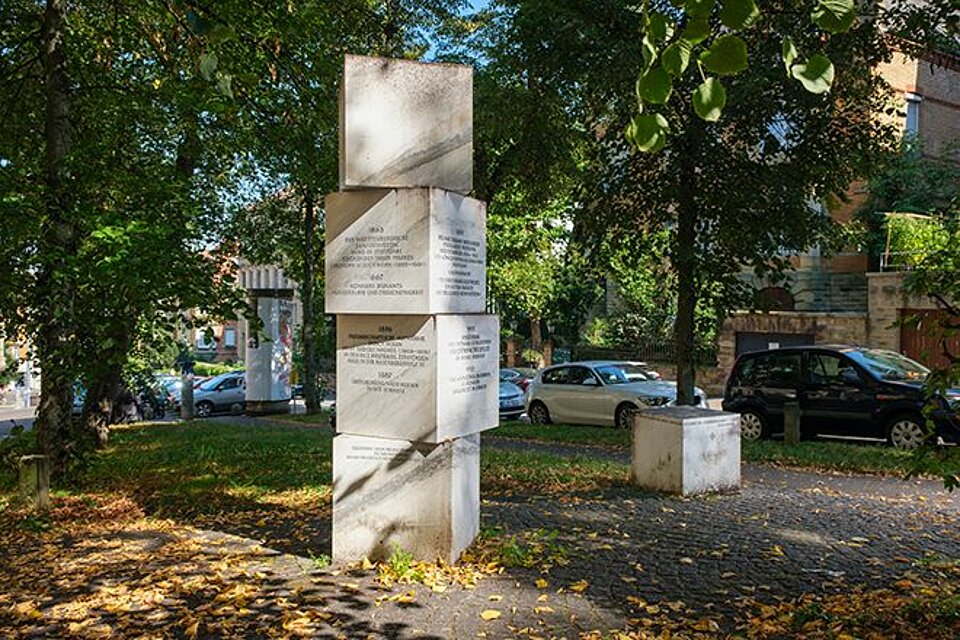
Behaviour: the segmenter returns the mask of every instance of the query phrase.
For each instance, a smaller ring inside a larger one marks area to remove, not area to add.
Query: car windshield
[[[219,384],[225,380],[225,377],[214,377],[202,383],[199,387],[200,390],[209,391],[215,390]]]
[[[605,385],[621,384],[640,381],[646,381],[648,378],[643,368],[637,365],[626,363],[618,363],[599,366],[594,369]]]
[[[926,367],[896,352],[881,350],[866,349],[847,353],[850,357],[882,379],[892,381],[909,381],[924,382],[931,371]]]

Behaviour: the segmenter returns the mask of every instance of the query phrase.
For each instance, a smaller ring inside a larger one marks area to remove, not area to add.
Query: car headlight
[[[658,396],[643,396],[638,398],[639,402],[647,406],[654,407],[658,407],[663,406],[669,403],[670,399],[666,397]]]

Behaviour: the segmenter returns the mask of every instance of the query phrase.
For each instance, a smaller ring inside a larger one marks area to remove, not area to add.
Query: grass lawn
[[[823,440],[819,441],[804,441],[797,445],[786,445],[780,440],[743,441],[741,451],[742,461],[811,469],[858,473],[904,475],[914,467],[914,457],[912,453],[894,449],[880,444]],[[629,451],[631,440],[631,432],[604,427],[569,425],[564,424],[536,425],[514,422],[506,422],[494,430],[487,432],[490,436],[583,445],[599,445]]]

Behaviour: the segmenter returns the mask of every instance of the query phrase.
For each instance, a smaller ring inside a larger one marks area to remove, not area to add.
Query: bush
[[[38,453],[38,448],[35,431],[25,431],[22,425],[16,424],[11,431],[9,437],[0,441],[0,467],[8,470],[15,475],[18,473],[19,459],[24,456]]]
[[[200,376],[214,376],[233,371],[242,369],[244,365],[235,363],[223,363],[203,362],[197,361],[194,366],[194,374]]]

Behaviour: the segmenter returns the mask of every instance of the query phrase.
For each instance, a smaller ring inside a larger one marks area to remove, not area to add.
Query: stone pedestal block
[[[472,190],[472,67],[448,64],[427,64],[411,61],[346,55],[340,101],[340,185],[342,190],[365,187],[411,187],[430,186],[466,193]]]
[[[431,443],[478,432],[498,425],[499,319],[494,315],[400,316],[340,315],[337,319],[337,432]]]
[[[740,427],[738,414],[691,407],[670,407],[659,409],[641,411],[635,418],[633,437],[631,475],[633,482],[643,488],[684,495],[718,491],[737,490],[740,486]]]
[[[51,469],[48,457],[43,455],[30,455],[19,458],[19,494],[22,503],[30,509],[36,511],[44,511],[49,509],[51,505],[49,493]]]
[[[333,559],[339,562],[355,561],[364,557],[374,560],[388,558],[396,546],[420,559],[430,561],[440,558],[447,562],[454,562],[475,537],[479,528],[479,435],[473,435],[434,445],[371,437],[343,435],[335,436],[333,446]]]
[[[393,314],[482,313],[485,309],[486,215],[484,203],[452,192],[439,189],[369,189],[361,191],[328,194],[326,207],[325,308],[327,313],[342,314],[384,313]]]

